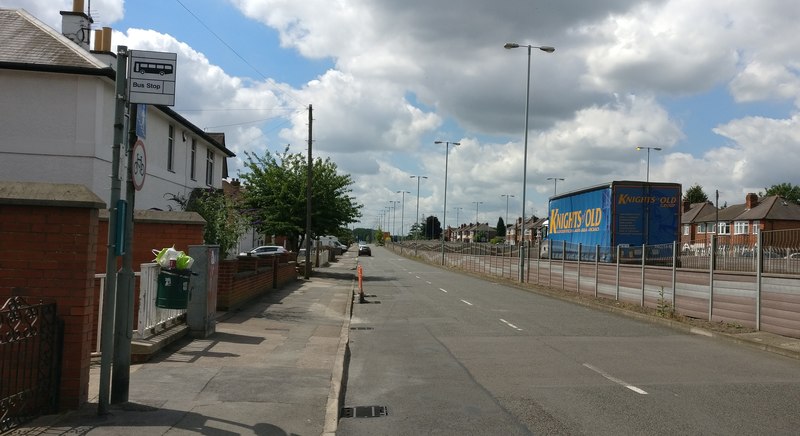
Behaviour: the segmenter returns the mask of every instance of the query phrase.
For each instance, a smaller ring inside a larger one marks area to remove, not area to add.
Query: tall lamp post
[[[457,228],[460,228],[460,222],[459,224],[460,219],[459,218],[460,214],[460,210],[464,209],[461,207],[455,207],[456,215],[457,215],[456,224]],[[463,240],[463,238],[460,239]]]
[[[659,147],[650,147],[638,146],[637,145],[636,150],[641,150],[646,149],[647,151],[647,156],[646,177],[646,182],[649,182],[649,171],[650,153],[651,148],[653,150],[660,151],[663,149]]]
[[[396,228],[396,205],[400,203],[400,201],[395,200],[391,200],[388,202],[392,204],[392,232],[395,236],[397,235]],[[392,238],[392,242],[394,242],[394,238]]]
[[[482,204],[483,204],[483,202],[473,201],[475,202],[471,202],[476,205],[476,226],[478,223],[478,217],[479,205]]]
[[[404,224],[404,209],[405,201],[404,199],[405,193],[410,193],[410,191],[400,190],[395,192],[397,193],[401,193],[402,194],[401,207],[401,229],[400,233],[403,241],[404,239],[405,241]]]
[[[429,178],[427,176],[417,175],[413,175],[409,177],[412,178],[416,178],[418,183],[417,195],[416,208],[415,220],[418,219],[419,215],[419,203],[420,183],[421,179],[425,179]],[[419,224],[419,221],[416,222]],[[417,233],[415,233],[416,237]],[[419,229],[418,227],[417,232]]]
[[[449,145],[460,146],[460,142],[442,141],[438,140],[433,142],[436,144],[446,143],[446,156],[445,175],[444,194],[443,217],[443,223],[442,221],[443,230],[441,240],[442,266],[445,262],[445,240],[446,218],[447,190],[449,149]]]
[[[508,219],[509,201],[510,196],[511,198],[515,197],[514,195],[510,194],[501,194],[501,197],[505,197],[506,199],[506,210],[505,221],[504,223],[507,227],[508,223]]]
[[[536,48],[547,53],[553,53],[556,48],[549,46],[543,46],[521,45],[517,43],[506,43],[503,48],[512,49],[523,47],[527,47],[527,77],[526,94],[525,117],[524,144],[523,175],[522,206],[522,233],[520,255],[520,265],[519,269],[520,275],[520,282],[524,282],[525,243],[525,206],[526,200],[527,166],[528,130],[530,92],[530,65],[532,48]]]
[[[557,193],[557,181],[562,181],[566,180],[564,178],[552,177],[548,177],[547,180],[553,180],[554,184],[554,197]]]

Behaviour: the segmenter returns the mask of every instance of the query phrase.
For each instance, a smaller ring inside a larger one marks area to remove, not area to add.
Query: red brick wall
[[[188,245],[198,245],[203,244],[203,235],[205,222],[199,215],[191,213],[164,211],[136,211],[134,218],[133,265],[134,272],[139,272],[141,263],[149,263],[153,261],[154,257],[152,250],[173,246],[178,250],[188,253]],[[97,238],[96,263],[97,274],[104,274],[106,269],[106,261],[108,234],[108,214],[104,213],[99,222]],[[138,322],[139,290],[139,277],[135,280],[133,324],[135,329]],[[94,301],[93,310],[99,315],[99,305],[100,295],[104,290],[100,288],[100,279],[93,283]],[[94,316],[92,324],[92,350],[97,350],[97,337],[100,321],[100,316]],[[122,264],[120,256],[117,263],[119,268]]]
[[[220,262],[217,295],[217,310],[226,311],[234,309],[257,297],[273,290],[273,260],[277,259],[278,276],[277,285],[279,287],[297,280],[297,273],[294,262],[288,263],[286,257],[265,257],[261,258],[253,257],[240,257],[233,260],[224,260]]]
[[[45,302],[56,301],[58,317],[64,320],[64,340],[59,408],[75,409],[88,400],[92,316],[93,312],[93,277],[95,269],[99,210],[95,208],[36,205],[0,205],[0,294],[0,301],[14,295],[24,296],[30,304],[42,298]]]

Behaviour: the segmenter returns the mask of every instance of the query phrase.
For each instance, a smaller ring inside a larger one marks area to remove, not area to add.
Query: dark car
[[[367,256],[371,256],[371,250],[369,246],[365,245],[359,245],[359,247],[358,254],[361,255]]]

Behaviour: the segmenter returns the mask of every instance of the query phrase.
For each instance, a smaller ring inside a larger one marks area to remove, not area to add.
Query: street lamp
[[[459,142],[442,141],[438,140],[433,142],[436,144],[446,143],[446,154],[445,177],[444,194],[443,217],[443,221],[442,226],[443,226],[441,250],[442,252],[442,266],[445,262],[445,234],[444,234],[446,227],[446,215],[447,193],[447,189],[449,150],[449,145],[460,146]]]
[[[396,204],[400,203],[400,201],[394,200],[388,200],[390,201],[388,202],[392,204],[392,232],[395,236],[397,235],[396,228]],[[394,242],[394,239],[392,239],[392,242]]]
[[[522,47],[527,47],[527,76],[526,95],[525,118],[524,143],[523,176],[522,205],[522,232],[520,256],[520,265],[519,269],[520,275],[520,282],[524,282],[525,240],[525,206],[526,200],[527,166],[528,130],[530,91],[530,64],[532,48],[537,48],[542,51],[549,53],[553,53],[555,48],[548,46],[543,46],[521,45],[517,43],[506,43],[503,48],[512,49]]]
[[[420,216],[419,215],[419,201],[420,183],[421,179],[426,179],[429,177],[425,176],[417,175],[413,175],[409,177],[412,178],[416,178],[418,182],[417,197],[416,206],[416,210],[415,219]],[[419,221],[417,221],[417,224],[419,224]],[[419,229],[418,227],[417,231],[417,233]],[[416,236],[416,231],[415,234]]]
[[[552,177],[548,177],[547,180],[553,180],[554,184],[554,197],[557,193],[557,181],[562,181],[566,180],[563,178]]]
[[[514,195],[508,194],[501,194],[501,197],[506,197],[506,204],[507,202],[505,221],[504,223],[507,227],[508,223],[508,219],[509,201],[509,197],[515,197]]]
[[[475,202],[471,202],[476,205],[476,226],[478,223],[478,208],[480,204],[483,204],[483,202],[473,201]]]
[[[400,234],[402,235],[403,240],[405,240],[404,225],[404,203],[405,205],[404,197],[405,193],[410,193],[410,191],[400,190],[395,192],[397,193],[401,193],[402,194],[401,207],[401,230]]]
[[[454,208],[455,210],[457,215],[456,226],[458,228],[460,228],[460,222],[459,224],[460,218],[459,220],[460,210],[464,209],[461,207],[456,207]]]
[[[651,148],[653,150],[660,151],[663,149],[659,147],[651,147],[637,146],[636,149],[637,150],[647,149],[647,164],[646,181],[649,182],[649,171],[650,153]]]

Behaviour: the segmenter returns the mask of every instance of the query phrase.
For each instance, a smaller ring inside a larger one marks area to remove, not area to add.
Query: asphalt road
[[[364,290],[368,303],[354,305],[350,336],[350,356],[344,403],[346,407],[385,406],[386,416],[341,418],[337,435],[392,435],[425,434],[463,435],[572,434],[603,435],[637,434],[770,434],[798,434],[800,428],[800,363],[795,360],[702,336],[689,334],[463,275],[402,258],[376,246],[371,257],[359,258],[364,271]]]

